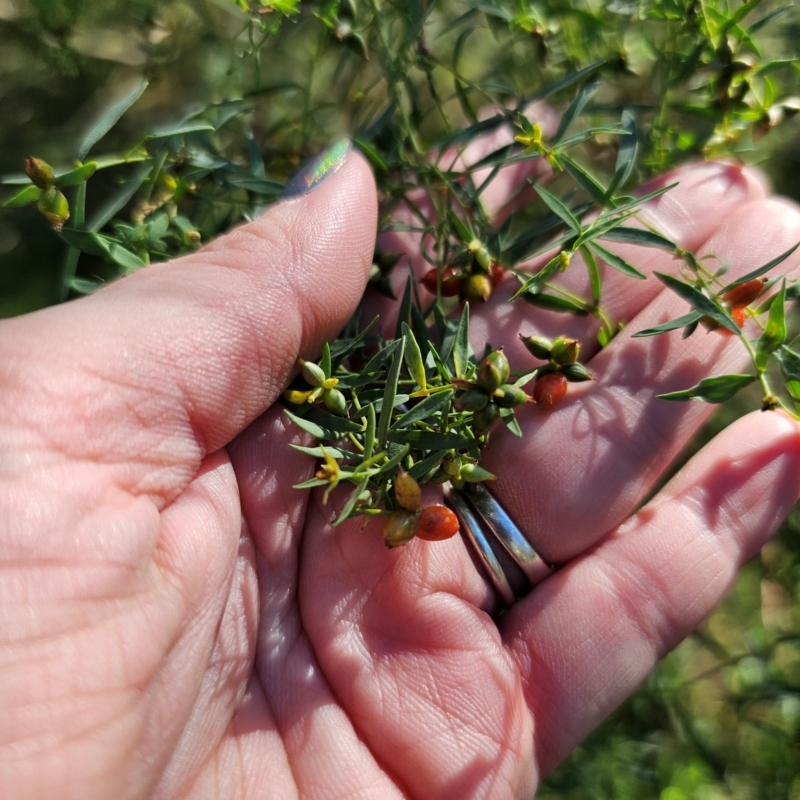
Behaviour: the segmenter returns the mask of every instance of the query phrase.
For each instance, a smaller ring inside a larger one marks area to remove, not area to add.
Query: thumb
[[[377,198],[373,177],[364,159],[344,139],[313,161],[289,184],[282,200],[255,221],[241,227],[190,256],[150,267],[107,287],[88,298],[6,322],[0,326],[0,359],[4,360],[2,404],[21,421],[39,420],[51,439],[59,430],[80,429],[88,449],[105,435],[118,442],[120,423],[130,419],[140,429],[164,447],[172,437],[193,436],[206,454],[224,446],[278,397],[300,355],[312,356],[348,322],[362,294],[372,260],[377,217]]]

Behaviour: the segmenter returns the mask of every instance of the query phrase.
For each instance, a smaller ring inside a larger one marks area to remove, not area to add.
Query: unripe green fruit
[[[553,344],[549,339],[539,336],[530,336],[526,337],[520,334],[520,339],[531,354],[535,357],[542,360],[549,360],[551,356]]]
[[[333,388],[326,389],[323,395],[323,400],[328,409],[334,413],[341,416],[345,416],[347,412],[347,406],[344,394],[338,389]]]
[[[466,482],[481,482],[487,480],[494,480],[496,476],[487,470],[476,464],[472,464],[470,463],[463,466],[459,475],[460,479]]]
[[[455,401],[455,406],[458,411],[478,411],[486,407],[489,401],[489,396],[486,391],[480,388],[474,388],[468,390]]]
[[[476,412],[473,416],[473,429],[477,435],[481,435],[489,431],[498,421],[500,417],[500,408],[494,403],[490,403],[483,410]]]
[[[493,400],[500,408],[512,408],[528,402],[530,398],[522,389],[510,384],[504,384],[497,389],[493,394]]]
[[[488,275],[483,273],[478,273],[468,276],[463,282],[463,293],[468,300],[475,302],[486,302],[492,294],[492,282]]]
[[[510,366],[507,358],[500,349],[491,353],[483,360],[478,368],[477,377],[478,384],[484,389],[491,394],[501,386],[507,383],[510,373]]]
[[[399,470],[395,479],[395,496],[398,504],[408,511],[415,512],[421,507],[421,490],[419,484],[414,477],[402,470]]]
[[[416,531],[418,519],[416,514],[409,511],[395,511],[388,515],[385,519],[382,530],[384,543],[389,548],[393,548],[404,544],[411,540],[414,536]]]
[[[578,340],[564,337],[559,337],[553,342],[551,356],[552,361],[558,366],[564,366],[574,364],[578,359],[580,352],[580,345]]]
[[[326,379],[325,373],[317,364],[299,359],[302,375],[308,384],[314,387],[321,387],[324,383]]]
[[[64,224],[70,217],[70,209],[69,204],[65,196],[55,187],[44,190],[38,201],[38,209],[59,232],[62,229]]]
[[[34,158],[28,158],[26,161],[26,172],[31,181],[38,187],[44,189],[48,189],[54,186],[55,180],[55,176],[53,168],[46,162],[40,159]]]
[[[582,364],[575,363],[561,368],[560,371],[566,377],[569,382],[580,382],[593,380],[592,376],[586,368]]]

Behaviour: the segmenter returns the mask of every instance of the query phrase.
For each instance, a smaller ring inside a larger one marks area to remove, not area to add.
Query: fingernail
[[[297,197],[309,193],[322,183],[326,178],[338,171],[345,162],[352,147],[351,139],[344,137],[305,163],[286,185],[280,196],[281,200]]]

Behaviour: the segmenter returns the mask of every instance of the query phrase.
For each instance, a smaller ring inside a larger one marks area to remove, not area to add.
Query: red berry
[[[767,278],[756,278],[734,287],[723,294],[722,299],[730,305],[734,309],[747,307],[761,294],[767,281]]]
[[[562,400],[567,391],[567,379],[562,373],[550,373],[543,376],[536,381],[533,392],[533,399],[542,411],[548,410]]]
[[[731,316],[735,323],[741,328],[743,327],[747,318],[746,307],[738,306],[731,309]]]
[[[438,541],[447,539],[455,535],[459,529],[458,519],[453,511],[443,505],[433,505],[425,508],[420,514],[416,531],[416,537],[428,541]]]
[[[462,289],[462,280],[458,275],[458,270],[453,267],[447,267],[442,271],[441,278],[441,293],[443,297],[451,297],[459,295]],[[433,268],[426,273],[421,282],[426,290],[435,295],[437,291],[437,269]]]

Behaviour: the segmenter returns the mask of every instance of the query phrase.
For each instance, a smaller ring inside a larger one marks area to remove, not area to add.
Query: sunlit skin
[[[541,779],[642,682],[659,658],[701,622],[790,509],[800,493],[800,428],[783,414],[755,412],[734,424],[703,449],[651,502],[631,516],[660,473],[712,410],[702,403],[669,404],[654,395],[691,386],[707,374],[747,368],[740,342],[708,333],[632,340],[629,334],[687,312],[686,305],[655,280],[635,281],[610,271],[604,277],[607,314],[630,324],[598,354],[593,319],[559,316],[507,301],[516,282],[508,275],[473,315],[473,348],[504,345],[513,370],[536,364],[517,335],[574,336],[595,381],[572,385],[565,399],[545,415],[531,402],[517,410],[525,438],[518,440],[498,425],[481,464],[498,476],[491,488],[546,559],[566,565],[495,622],[498,601],[477,570],[461,536],[386,549],[378,522],[328,525],[344,486],[323,507],[320,494],[292,490],[318,467],[287,444],[303,439],[275,404],[301,357],[312,360],[349,319],[363,293],[372,260],[377,213],[374,180],[364,159],[352,152],[343,167],[309,194],[281,202],[261,218],[178,262],[151,267],[79,301],[0,324],[0,797],[72,800],[196,798],[530,799]],[[646,209],[647,220],[685,248],[720,255],[741,275],[800,241],[800,212],[789,202],[772,198],[759,176],[734,166],[696,165],[678,171],[679,186]],[[501,173],[484,195],[489,209],[499,213],[527,176],[517,168]],[[645,272],[675,270],[668,253],[619,245],[618,252]],[[415,256],[412,233],[388,236],[387,249],[409,253],[419,280],[430,267]],[[574,291],[588,291],[578,256],[561,279]],[[423,506],[441,502],[435,488],[424,489]],[[800,251],[780,268],[796,274]],[[374,297],[393,327],[393,309]]]

